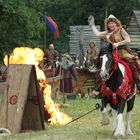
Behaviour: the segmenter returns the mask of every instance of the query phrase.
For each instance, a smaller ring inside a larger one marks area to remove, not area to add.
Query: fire
[[[38,66],[40,59],[41,61],[44,55],[44,52],[39,48],[34,48],[34,49],[26,47],[18,47],[14,49],[12,54],[10,55],[9,60],[9,64],[28,64],[35,65],[36,68],[37,78],[39,82],[40,88],[43,89],[43,95],[45,103],[44,107],[46,111],[50,114],[50,119],[48,120],[51,126],[52,125],[63,125],[71,121],[71,118],[67,116],[67,115],[60,111],[59,106],[59,104],[54,103],[54,102],[51,98],[51,86],[46,83],[46,78],[44,73]],[[8,59],[8,56],[6,55],[4,58],[4,62],[7,66]]]

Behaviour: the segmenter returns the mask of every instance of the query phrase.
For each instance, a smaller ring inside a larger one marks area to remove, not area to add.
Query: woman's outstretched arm
[[[98,31],[98,30],[95,25],[94,18],[94,17],[90,15],[88,18],[88,21],[89,25],[92,29],[92,30],[96,36],[103,37],[107,35],[107,31],[101,31],[103,32]]]

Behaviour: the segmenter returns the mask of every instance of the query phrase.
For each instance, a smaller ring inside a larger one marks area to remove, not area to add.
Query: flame
[[[50,114],[50,119],[48,120],[50,125],[63,125],[71,121],[71,118],[62,112],[60,112],[59,105],[59,104],[54,103],[54,102],[51,98],[51,86],[46,83],[46,78],[44,72],[38,67],[39,61],[43,59],[44,53],[40,48],[34,48],[34,49],[26,47],[18,47],[14,49],[13,52],[9,57],[9,64],[30,64],[35,65],[36,69],[37,76],[38,82],[39,80],[40,89],[43,89],[43,95],[45,103],[44,107],[46,111]],[[4,60],[5,65],[7,65],[8,59],[8,55],[5,55]]]

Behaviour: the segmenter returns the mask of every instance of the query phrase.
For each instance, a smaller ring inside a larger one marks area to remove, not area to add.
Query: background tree
[[[23,45],[24,46],[29,45],[33,46],[39,44],[41,44],[43,39],[42,38],[40,32],[45,28],[41,26],[43,24],[41,20],[40,21],[40,17],[42,14],[42,9],[43,1],[38,2],[37,0],[32,1],[26,0],[21,1],[17,0],[4,0],[0,1],[0,41],[1,39],[0,44],[1,53],[0,55],[2,59],[4,51],[9,52],[15,47]]]
[[[107,10],[108,15],[113,14],[122,21],[123,24],[126,24],[130,13],[133,9],[140,10],[140,1],[138,0],[85,0],[76,1],[74,0],[21,0],[23,1],[17,0],[0,0],[0,51],[0,59],[3,60],[3,55],[5,51],[9,53],[14,48],[18,46],[27,46],[36,47],[38,46],[45,50],[48,45],[48,44],[53,42],[60,52],[64,52],[69,51],[69,39],[70,35],[69,28],[70,25],[87,25],[87,19],[90,14],[94,15],[95,17],[96,24],[100,24],[103,30],[103,22],[105,18]],[[60,33],[60,38],[56,40],[53,37],[53,35],[43,21],[43,17],[45,12],[58,24]],[[46,41],[47,46],[44,45],[44,39],[46,35]],[[46,34],[43,33],[46,31]]]

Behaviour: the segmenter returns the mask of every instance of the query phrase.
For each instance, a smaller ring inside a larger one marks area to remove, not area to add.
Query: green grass
[[[101,115],[100,111],[95,111],[77,120],[66,126],[48,126],[47,125],[46,130],[33,132],[29,133],[21,133],[19,134],[2,137],[1,136],[0,140],[109,140],[113,139],[112,134],[112,118],[111,116],[110,120],[110,124],[107,126],[101,126],[100,121]],[[90,99],[89,100],[85,99],[78,99],[74,100],[66,100],[67,105],[68,104],[72,106],[67,108],[62,108],[62,111],[73,118],[74,119],[91,110],[95,108],[95,104],[100,102],[100,100]],[[134,140],[140,140],[140,97],[137,96],[134,108],[132,112],[132,131],[134,132],[134,136],[128,136],[123,139]],[[58,102],[63,103],[61,102],[63,101],[59,100],[55,102]]]

